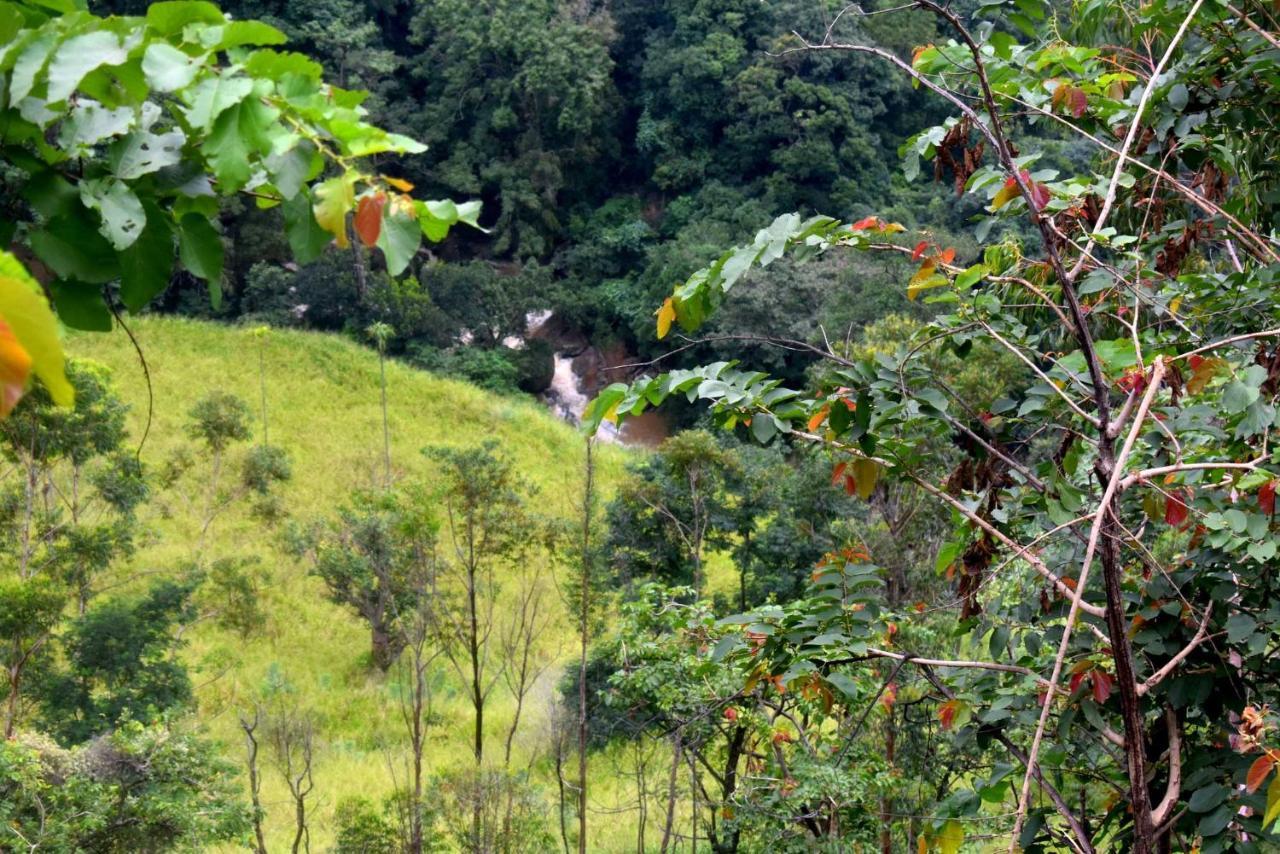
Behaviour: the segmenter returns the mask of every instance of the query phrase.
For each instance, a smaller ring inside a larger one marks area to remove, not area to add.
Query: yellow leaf
[[[671,297],[668,297],[657,312],[657,335],[658,339],[664,339],[669,332],[672,324],[676,318],[676,311]]]
[[[40,288],[16,259],[8,253],[0,252],[0,316],[29,361],[29,369],[34,371],[49,393],[52,400],[59,405],[70,406],[74,404],[74,390],[65,375],[65,360],[59,336],[59,325]],[[18,363],[12,360],[21,359],[12,351],[8,357],[11,372]]]
[[[354,190],[355,174],[349,172],[344,175],[328,179],[317,186],[314,191],[317,200],[313,206],[313,212],[317,223],[326,231],[334,235],[335,241],[340,248],[349,248],[349,243],[346,226],[346,216],[354,206]]]
[[[964,838],[964,831],[960,823],[954,820],[949,820],[944,825],[937,838],[940,854],[958,854]]]
[[[1265,814],[1262,825],[1264,830],[1280,817],[1280,774],[1272,779],[1267,791],[1267,798]]]
[[[853,461],[852,470],[856,484],[858,496],[864,500],[868,500],[875,488],[880,472],[879,464],[869,459],[859,458]]]
[[[991,206],[992,210],[999,210],[1014,199],[1019,197],[1021,192],[1017,184],[1013,179],[1008,179],[992,200]]]
[[[943,275],[937,274],[918,279],[920,280],[913,279],[907,290],[907,295],[908,299],[914,301],[922,291],[945,286],[949,284],[949,279]]]
[[[403,179],[382,175],[383,181],[392,187],[403,192],[410,192],[414,189],[414,185],[410,182]]]
[[[1179,295],[1170,302],[1168,307],[1170,314],[1177,315],[1183,300],[1183,295]]]

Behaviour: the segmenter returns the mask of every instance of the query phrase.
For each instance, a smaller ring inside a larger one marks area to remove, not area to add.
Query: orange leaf
[[[847,462],[841,462],[834,467],[832,474],[832,485],[834,486],[839,483],[844,473],[847,466]]]
[[[911,254],[911,259],[914,261],[919,261],[923,256],[928,247],[927,241],[920,241],[913,250]]]
[[[950,264],[954,259],[956,255],[956,250],[953,248],[944,249],[939,256],[940,263],[945,264]]]
[[[961,706],[960,701],[953,699],[942,704],[939,710],[938,716],[941,725],[944,730],[950,730],[954,724],[956,716]]]
[[[1269,775],[1275,765],[1275,760],[1269,753],[1260,757],[1252,764],[1247,773],[1246,780],[1246,788],[1249,793],[1255,792]]]
[[[376,245],[381,229],[382,211],[387,198],[385,193],[379,192],[362,197],[359,201],[354,219],[354,227],[362,242],[368,247],[372,247]]]
[[[0,316],[0,418],[6,418],[24,394],[32,366],[32,360],[30,355],[17,339],[9,325]]]
[[[808,422],[808,429],[810,433],[815,432],[819,429],[829,413],[830,405],[825,405],[816,412],[811,417]]]
[[[844,488],[847,495],[852,496],[857,492],[857,482],[852,474],[846,474],[844,478]]]
[[[875,216],[868,216],[852,224],[850,228],[854,231],[869,230],[878,230],[882,227],[879,218]]]

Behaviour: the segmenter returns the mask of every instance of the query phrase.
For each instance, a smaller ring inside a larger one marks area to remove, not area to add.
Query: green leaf
[[[148,25],[162,35],[171,36],[180,33],[187,25],[195,23],[212,24],[225,24],[226,18],[215,4],[201,0],[168,0],[167,2],[150,3],[147,8],[146,21]]]
[[[143,56],[142,69],[148,85],[156,91],[161,93],[177,91],[189,85],[203,65],[205,56],[192,57],[171,45],[161,42],[157,42],[148,46]]]
[[[117,251],[125,250],[138,239],[146,222],[146,214],[138,197],[128,185],[116,179],[94,179],[80,182],[81,200],[85,206],[98,212],[102,220],[100,231]]]
[[[79,282],[58,281],[50,285],[59,318],[67,325],[73,328],[87,331],[108,332],[113,328],[111,312],[107,306],[100,287]]]
[[[208,138],[202,146],[202,151],[208,159],[221,190],[226,193],[238,191],[248,182],[253,173],[253,157],[271,150],[267,130],[280,114],[255,98],[245,100],[223,111],[218,117]]]
[[[488,234],[488,230],[481,227],[478,222],[478,218],[481,212],[482,204],[480,201],[473,200],[456,205],[457,221],[466,224]]]
[[[167,215],[152,203],[144,203],[147,215],[147,224],[138,240],[120,255],[121,276],[120,297],[125,306],[132,312],[138,312],[167,287],[173,269],[174,251],[173,232]]]
[[[1226,787],[1215,783],[1196,790],[1188,801],[1188,807],[1192,812],[1203,813],[1213,810],[1225,801],[1229,793]]]
[[[209,220],[198,214],[190,213],[183,216],[179,224],[179,253],[183,266],[190,272],[208,283],[212,305],[216,308],[221,304],[221,277],[223,269],[223,246],[221,237]]]
[[[288,40],[285,34],[276,28],[260,21],[249,20],[231,22],[223,30],[222,37],[217,45],[217,50],[226,50],[231,48],[249,45],[277,45],[286,43]]]
[[[73,214],[50,220],[44,229],[31,234],[29,241],[37,256],[61,278],[94,283],[104,283],[119,277],[119,268],[116,254],[106,239],[99,233],[97,225],[81,207]]]
[[[302,54],[294,52],[280,52],[267,49],[252,52],[244,64],[245,72],[254,78],[264,78],[279,82],[292,75],[314,81],[320,80],[323,75],[323,68],[313,60]]]
[[[967,289],[971,287],[983,278],[988,272],[985,264],[977,264],[966,269],[956,276],[955,283],[958,288],[963,289]]]
[[[422,234],[419,224],[406,213],[402,211],[398,200],[394,200],[383,207],[382,225],[377,242],[378,247],[383,251],[390,275],[397,276],[404,272],[421,244]]]
[[[1242,380],[1237,379],[1230,382],[1224,390],[1222,400],[1223,409],[1230,414],[1243,413],[1259,396],[1259,389],[1245,384]]]
[[[1203,817],[1200,821],[1197,829],[1201,835],[1208,837],[1216,836],[1224,830],[1231,821],[1234,811],[1231,805],[1223,805],[1213,812]]]
[[[180,129],[160,134],[138,130],[113,143],[108,154],[108,161],[115,176],[123,180],[133,180],[180,162],[186,138]]]
[[[313,175],[313,166],[317,158],[315,146],[309,140],[301,140],[284,152],[269,154],[266,163],[272,182],[284,199],[290,199],[299,194],[303,186]]]
[[[109,31],[99,29],[66,40],[54,53],[48,68],[48,86],[46,100],[51,103],[59,102],[68,98],[88,73],[99,67],[119,65],[127,60],[129,54],[120,37]]]
[[[305,192],[300,192],[294,196],[286,199],[282,206],[282,211],[285,219],[286,233],[294,258],[298,263],[305,264],[317,259],[332,239],[332,235],[327,232],[317,223],[313,214],[310,196]]]
[[[16,58],[9,82],[10,102],[15,104],[28,96],[32,90],[36,77],[45,64],[56,39],[56,34],[50,30],[40,34],[24,47]]]
[[[201,81],[186,97],[190,106],[186,112],[187,118],[190,123],[201,130],[208,131],[221,113],[239,103],[249,96],[253,89],[253,81],[245,77],[235,77],[218,75]]]

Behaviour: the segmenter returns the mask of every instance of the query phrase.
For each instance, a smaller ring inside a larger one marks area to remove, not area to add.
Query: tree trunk
[[[673,756],[668,782],[667,805],[660,851],[664,854],[669,850],[674,824],[677,796],[677,775],[680,765],[682,753],[682,742],[678,734],[674,739]]]
[[[591,578],[592,561],[591,548],[591,531],[594,502],[594,481],[593,440],[588,440],[586,447],[586,464],[584,492],[581,581],[579,609],[580,655],[579,665],[577,754],[578,762],[578,854],[587,854],[587,781],[588,769],[587,750],[588,740],[587,695],[587,672],[590,620]]]

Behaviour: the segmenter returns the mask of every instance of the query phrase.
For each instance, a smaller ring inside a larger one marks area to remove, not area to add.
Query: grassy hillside
[[[389,765],[399,766],[402,729],[394,685],[367,666],[368,632],[353,616],[324,600],[320,583],[280,549],[281,524],[267,525],[241,506],[214,521],[203,560],[232,556],[257,557],[269,576],[264,589],[268,617],[266,629],[245,639],[205,619],[186,630],[186,655],[198,688],[200,721],[224,744],[227,756],[239,762],[243,754],[236,716],[272,673],[283,675],[303,706],[319,720],[313,850],[322,850],[331,838],[332,809],[344,797],[357,794],[376,798],[393,788]],[[213,389],[234,392],[259,409],[259,345],[264,347],[271,444],[286,447],[294,458],[293,478],[281,491],[284,506],[292,518],[307,519],[330,513],[354,487],[371,485],[381,473],[381,427],[376,354],[341,338],[313,333],[274,330],[263,342],[247,330],[182,320],[153,318],[136,320],[134,330],[146,357],[154,399],[152,420],[141,456],[155,471],[181,449],[194,447],[183,431],[192,403]],[[419,452],[424,445],[470,445],[492,437],[538,488],[538,511],[569,516],[579,501],[584,447],[583,437],[527,399],[506,399],[393,363],[387,366],[394,475],[401,480],[431,478],[431,463]],[[132,577],[172,573],[196,557],[201,500],[178,489],[163,492],[147,511],[150,538],[129,568]],[[119,392],[130,405],[133,438],[141,438],[149,409],[144,372],[126,335],[75,335],[68,344],[72,357],[93,359],[112,368]],[[469,708],[454,689],[455,679],[442,669],[429,762],[435,770],[468,762]],[[517,765],[533,764],[552,796],[556,788],[546,766],[547,718],[559,669],[553,668],[540,687],[516,747]],[[270,850],[287,850],[292,820],[286,792],[276,773],[268,769],[262,795],[269,811]],[[604,491],[618,480],[628,452],[604,448],[597,456]],[[569,658],[573,633],[562,621],[546,639],[546,655]],[[496,754],[511,711],[500,689],[495,692],[492,739]],[[599,847],[614,847],[601,837]]]

